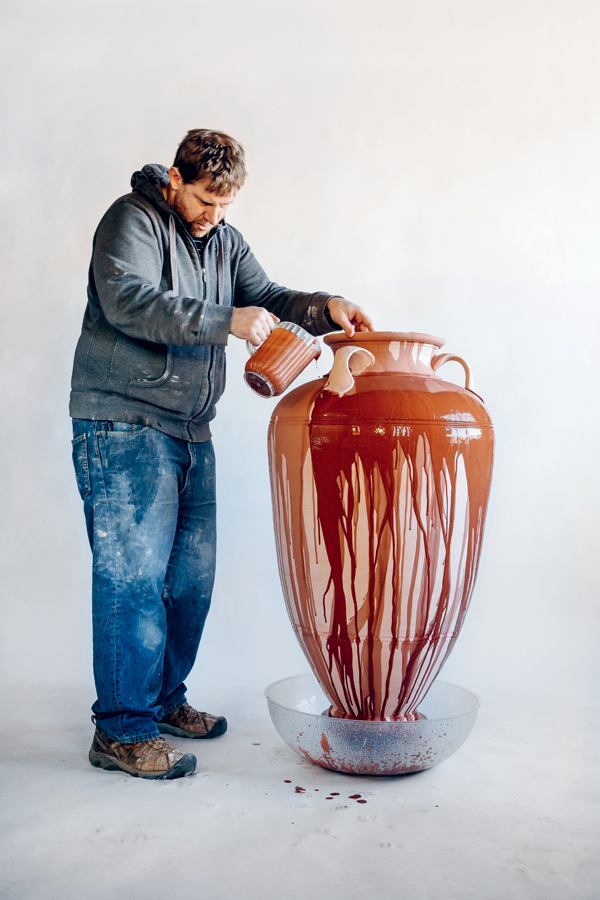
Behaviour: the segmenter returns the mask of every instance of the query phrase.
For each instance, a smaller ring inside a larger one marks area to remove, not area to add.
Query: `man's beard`
[[[185,223],[192,235],[196,237],[205,236],[210,233],[211,228],[199,230],[197,225],[190,221],[187,216],[187,211],[184,202],[176,194],[173,198],[172,205],[174,209]]]

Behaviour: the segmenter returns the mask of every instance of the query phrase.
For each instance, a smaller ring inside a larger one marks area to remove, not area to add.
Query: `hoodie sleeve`
[[[329,333],[340,329],[329,316],[326,309],[328,301],[337,295],[321,292],[309,293],[291,290],[270,281],[246,242],[242,240],[234,294],[234,307],[262,306],[283,320],[299,325],[312,335],[319,335]]]
[[[185,296],[163,289],[165,266],[169,267],[169,261],[165,259],[165,246],[158,224],[139,206],[130,202],[117,201],[108,211],[102,220],[95,235],[92,261],[93,287],[106,317],[110,324],[130,337],[173,346],[195,346],[203,344],[226,344],[233,311],[231,307],[217,306],[193,296]]]

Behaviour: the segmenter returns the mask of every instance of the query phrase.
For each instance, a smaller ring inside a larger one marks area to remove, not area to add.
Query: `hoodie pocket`
[[[161,409],[176,413],[181,416],[187,418],[192,414],[200,396],[207,391],[208,364],[210,360],[210,349],[206,347],[189,348],[173,346],[168,348],[163,373],[157,378],[130,379],[127,390],[127,398],[149,404]]]
[[[165,362],[165,367],[163,373],[157,378],[142,378],[134,379],[130,382],[129,391],[134,387],[145,389],[160,387],[168,381],[172,374],[173,370],[173,354],[170,347],[167,350]]]
[[[132,339],[118,333],[112,349],[107,387],[107,391],[129,396],[130,387],[145,389],[160,387],[168,381],[172,373],[173,362],[171,348],[166,345]]]

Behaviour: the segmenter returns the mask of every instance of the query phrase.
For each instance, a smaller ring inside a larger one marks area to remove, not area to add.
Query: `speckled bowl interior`
[[[268,686],[265,692],[272,721],[283,740],[301,756],[321,766],[346,773],[376,775],[395,775],[415,772],[432,767],[455,753],[468,737],[474,725],[480,703],[479,698],[469,690],[443,681],[435,681],[419,708],[419,720],[412,722],[375,722],[330,718],[327,714],[329,702],[312,673],[282,679]]]

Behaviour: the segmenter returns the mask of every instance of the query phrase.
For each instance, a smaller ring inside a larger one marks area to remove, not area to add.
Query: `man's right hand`
[[[249,341],[257,347],[268,337],[276,324],[281,320],[261,307],[234,308],[229,333],[238,338]]]

